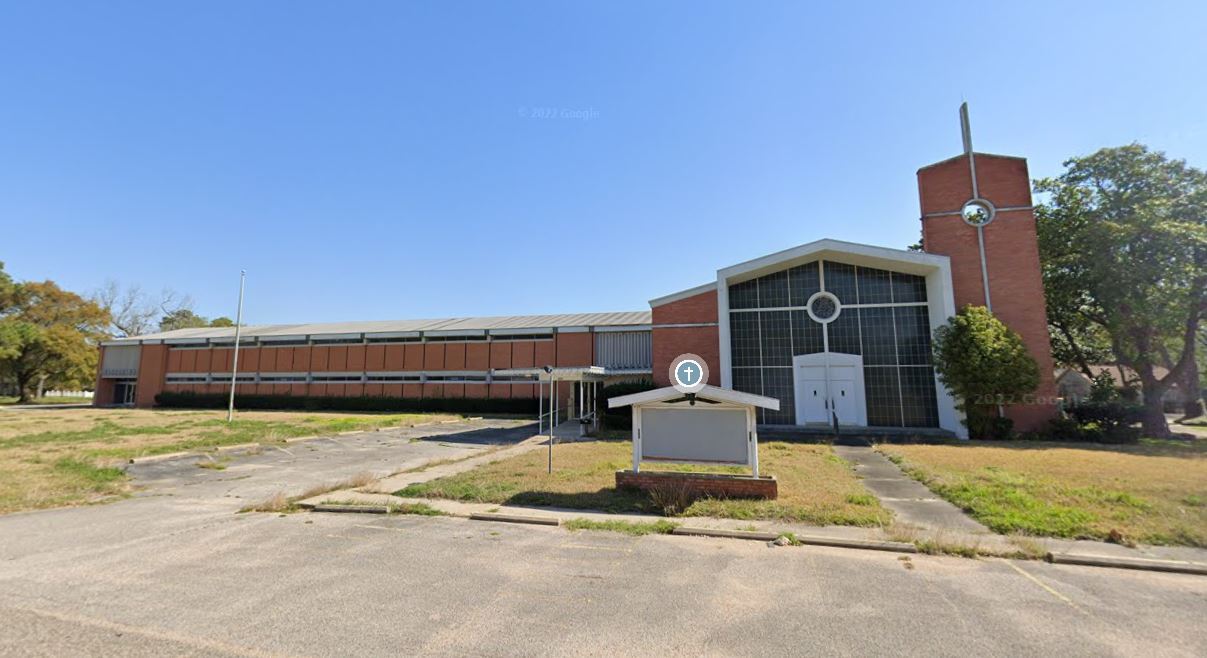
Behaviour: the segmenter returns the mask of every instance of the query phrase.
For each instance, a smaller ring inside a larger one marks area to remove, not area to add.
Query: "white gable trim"
[[[833,261],[918,275],[926,278],[928,308],[932,331],[946,322],[956,312],[952,282],[950,259],[946,256],[914,251],[893,249],[829,239],[822,239],[718,270],[716,288],[718,303],[718,322],[721,386],[730,390],[733,385],[728,286],[815,260]],[[967,430],[962,423],[962,415],[956,410],[954,397],[936,378],[935,384],[940,428],[951,431],[961,438],[967,438]]]
[[[717,284],[713,281],[705,284],[650,300],[649,304],[651,308],[682,300],[714,290]]]
[[[778,399],[711,386],[706,386],[695,396],[700,399],[751,407],[759,407],[778,411],[780,406]],[[646,405],[684,397],[686,395],[671,386],[608,399],[608,408],[614,408],[631,405],[636,406]]]

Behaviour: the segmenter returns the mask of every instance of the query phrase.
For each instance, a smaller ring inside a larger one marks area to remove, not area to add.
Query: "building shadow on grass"
[[[593,492],[562,493],[543,491],[531,491],[519,492],[509,497],[503,504],[510,506],[549,508],[560,508],[568,510],[596,510],[611,513],[658,513],[649,496],[642,492],[611,488],[602,488]]]

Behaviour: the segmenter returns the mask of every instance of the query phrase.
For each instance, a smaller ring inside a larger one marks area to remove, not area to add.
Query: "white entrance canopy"
[[[556,382],[577,383],[577,417],[574,408],[575,404],[571,403],[566,410],[567,420],[577,419],[579,423],[579,436],[586,434],[588,426],[596,427],[598,423],[597,404],[598,388],[610,372],[605,367],[593,366],[553,366],[495,369],[491,371],[491,380],[497,377],[508,378],[512,377],[535,378],[539,384],[538,399],[538,435],[548,427],[550,447],[554,440],[554,429],[561,421],[563,411],[560,407]],[[546,411],[544,385],[549,382],[548,410]]]
[[[609,408],[631,406],[633,423],[633,471],[638,473],[642,461],[738,465],[750,467],[754,476],[759,477],[755,408],[778,410],[780,404],[778,399],[711,386],[706,386],[692,397],[670,387],[627,395],[609,399]]]
[[[542,367],[496,369],[491,371],[492,376],[509,377],[535,377],[541,382],[558,381],[602,381],[609,373],[607,369],[601,366],[567,366],[557,367],[551,366],[547,369]]]

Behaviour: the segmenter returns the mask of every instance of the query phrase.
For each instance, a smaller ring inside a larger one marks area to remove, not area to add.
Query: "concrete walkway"
[[[429,467],[421,466],[412,471],[400,472],[381,479],[356,491],[372,494],[390,494],[412,484],[421,483],[471,470],[485,464],[509,458],[547,445],[547,436],[536,435],[508,447],[490,451],[478,456],[443,464],[435,464]],[[338,494],[357,493],[349,490],[328,493],[315,498],[331,499]],[[310,503],[313,499],[299,502],[304,506]]]
[[[932,532],[948,532],[959,535],[993,535],[992,531],[964,514],[960,509],[939,497],[922,484],[904,474],[898,466],[870,447],[837,446],[833,448],[838,456],[851,463],[867,488],[902,522]]]
[[[904,474],[896,465],[870,447],[834,446],[835,454],[852,463],[864,483],[898,518],[890,527],[819,526],[770,520],[744,520],[707,517],[668,517],[642,514],[616,514],[590,510],[458,502],[453,500],[404,498],[392,494],[408,486],[468,471],[482,465],[547,447],[547,435],[536,435],[513,445],[471,458],[398,473],[361,488],[334,491],[297,502],[307,509],[327,502],[380,507],[419,502],[451,516],[463,517],[482,512],[552,517],[564,522],[573,519],[639,522],[666,520],[698,528],[793,533],[799,536],[862,541],[899,541],[929,544],[943,550],[956,546],[970,548],[983,555],[1001,555],[1057,553],[1179,561],[1207,567],[1207,549],[1171,546],[1141,546],[1135,548],[1095,541],[1006,536],[994,533]]]

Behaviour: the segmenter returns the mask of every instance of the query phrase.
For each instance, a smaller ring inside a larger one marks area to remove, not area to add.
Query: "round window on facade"
[[[840,301],[832,294],[824,291],[813,294],[810,298],[807,305],[807,312],[812,319],[820,323],[827,323],[831,322],[837,318],[841,310]]]
[[[970,225],[975,226],[982,226],[987,224],[993,220],[995,216],[995,208],[990,202],[984,199],[972,199],[965,203],[961,210],[961,215],[964,221]]]

